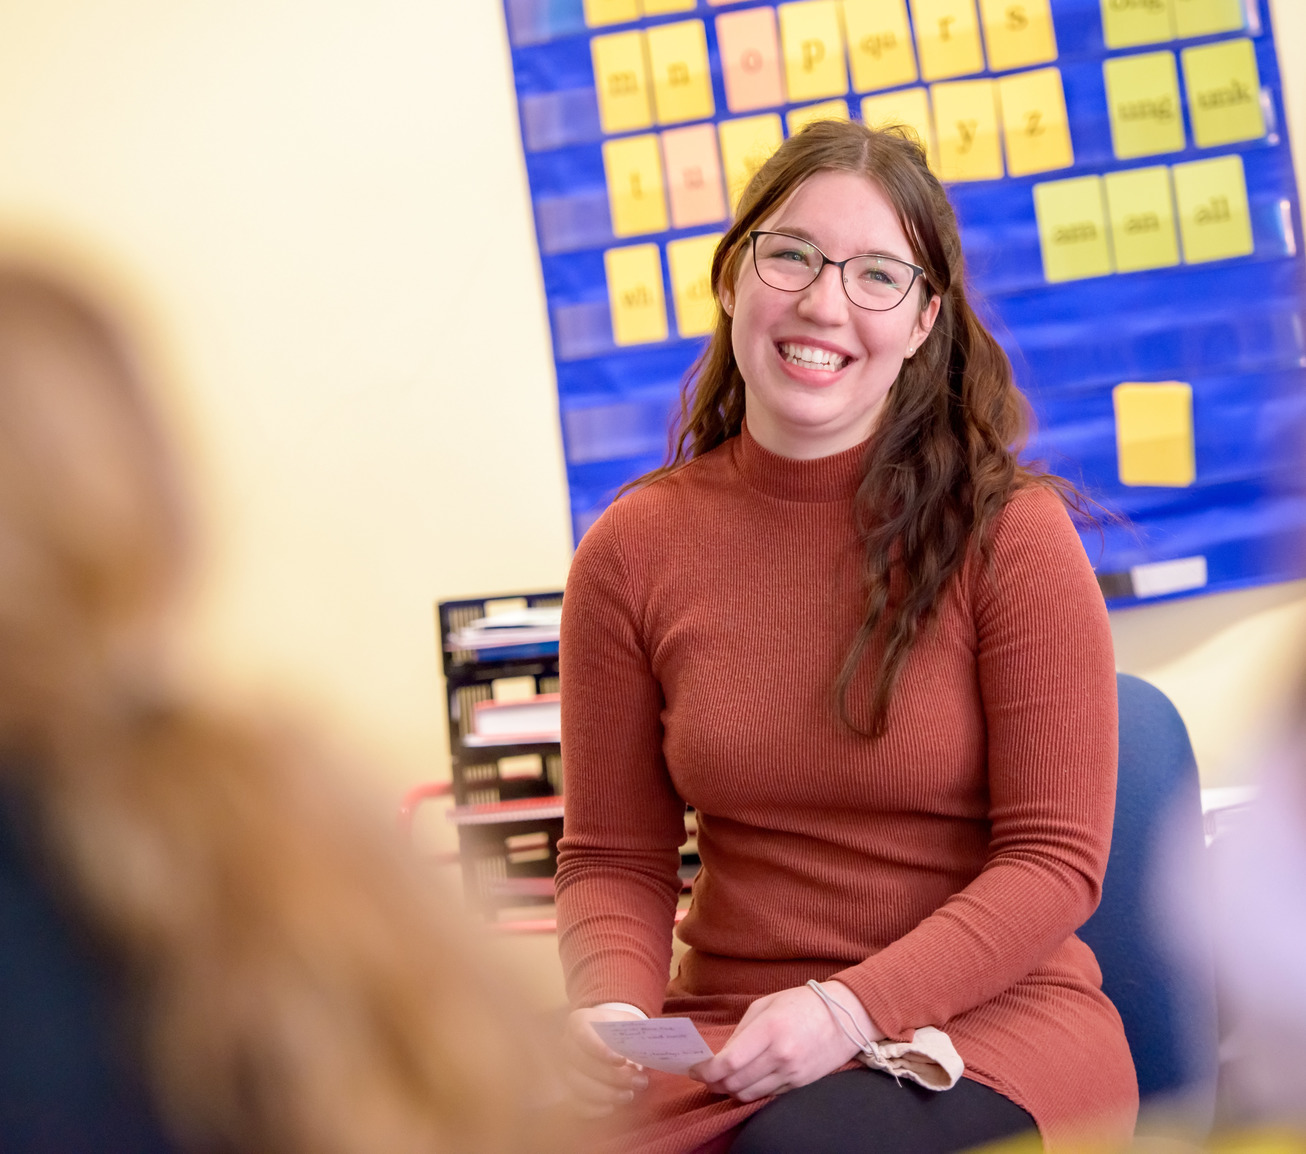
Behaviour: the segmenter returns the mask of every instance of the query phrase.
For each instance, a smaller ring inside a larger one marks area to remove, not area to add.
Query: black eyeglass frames
[[[755,270],[764,284],[781,291],[799,292],[813,284],[828,264],[838,269],[845,293],[853,305],[871,311],[889,311],[905,299],[918,278],[924,277],[926,271],[920,266],[883,254],[859,254],[840,261],[833,261],[811,242],[785,233],[755,230],[749,233]]]

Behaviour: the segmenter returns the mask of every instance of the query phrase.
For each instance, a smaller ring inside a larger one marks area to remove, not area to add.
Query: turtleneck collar
[[[733,458],[741,477],[750,488],[777,499],[800,502],[830,502],[852,499],[862,478],[866,452],[869,440],[834,455],[807,460],[783,457],[768,450],[754,439],[744,420],[740,434],[733,442]]]

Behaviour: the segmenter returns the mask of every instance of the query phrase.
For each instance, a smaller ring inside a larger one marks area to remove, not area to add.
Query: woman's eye
[[[773,258],[779,259],[785,261],[790,261],[804,263],[807,261],[808,254],[798,250],[788,249],[784,249],[772,254]]]
[[[883,268],[875,267],[869,267],[863,273],[863,280],[879,284],[891,286],[897,282],[891,272]]]

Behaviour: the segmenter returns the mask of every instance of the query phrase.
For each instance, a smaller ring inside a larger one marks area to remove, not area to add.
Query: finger
[[[781,1074],[776,1073],[763,1078],[739,1090],[732,1095],[737,1100],[744,1103],[756,1101],[762,1098],[786,1092],[792,1088]]]
[[[615,1086],[610,1083],[591,1077],[584,1071],[571,1066],[563,1073],[573,1098],[583,1106],[608,1109],[633,1101],[634,1091],[632,1087]]]
[[[627,1060],[608,1046],[591,1027],[588,1022],[578,1022],[568,1027],[568,1041],[587,1057],[614,1066],[621,1066],[627,1064]]]
[[[699,1064],[691,1070],[691,1075],[707,1083],[716,1083],[745,1068],[767,1050],[772,1042],[765,1025],[742,1031],[742,1024],[714,1057]]]
[[[737,1096],[739,1092],[764,1079],[775,1077],[783,1080],[783,1076],[775,1055],[769,1051],[764,1051],[751,1062],[712,1081],[708,1085],[713,1092]]]

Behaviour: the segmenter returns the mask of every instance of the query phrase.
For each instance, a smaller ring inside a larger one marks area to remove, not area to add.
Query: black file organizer
[[[561,591],[438,602],[437,608],[452,764],[452,787],[465,891],[469,902],[493,917],[504,907],[551,903],[563,820],[560,811],[549,816],[548,798],[562,799],[563,787],[560,742],[539,742],[487,747],[466,745],[463,739],[470,730],[474,705],[492,698],[491,683],[499,678],[534,677],[537,693],[558,692],[558,651],[522,654],[514,650],[496,657],[495,651],[449,651],[444,643],[449,634],[484,616],[487,600],[523,599],[530,608],[561,605]],[[538,755],[542,767],[539,776],[503,776],[502,760],[522,755]],[[691,839],[682,851],[681,876],[687,887],[699,868],[692,811],[686,816]],[[530,799],[538,799],[542,804],[530,807]]]
[[[453,794],[465,891],[469,902],[492,916],[500,908],[551,902],[558,841],[562,834],[562,814],[549,805],[529,806],[529,799],[550,799],[562,794],[561,754],[559,741],[489,746],[467,746],[463,740],[470,731],[474,705],[492,698],[492,682],[503,678],[532,677],[538,693],[558,692],[557,646],[514,647],[499,654],[494,650],[447,650],[445,640],[449,634],[484,616],[487,601],[522,598],[530,608],[560,605],[562,592],[442,601],[437,606],[438,631],[445,683]],[[536,775],[503,774],[503,761],[524,755],[539,757],[541,771]],[[510,803],[497,812],[498,803]]]

